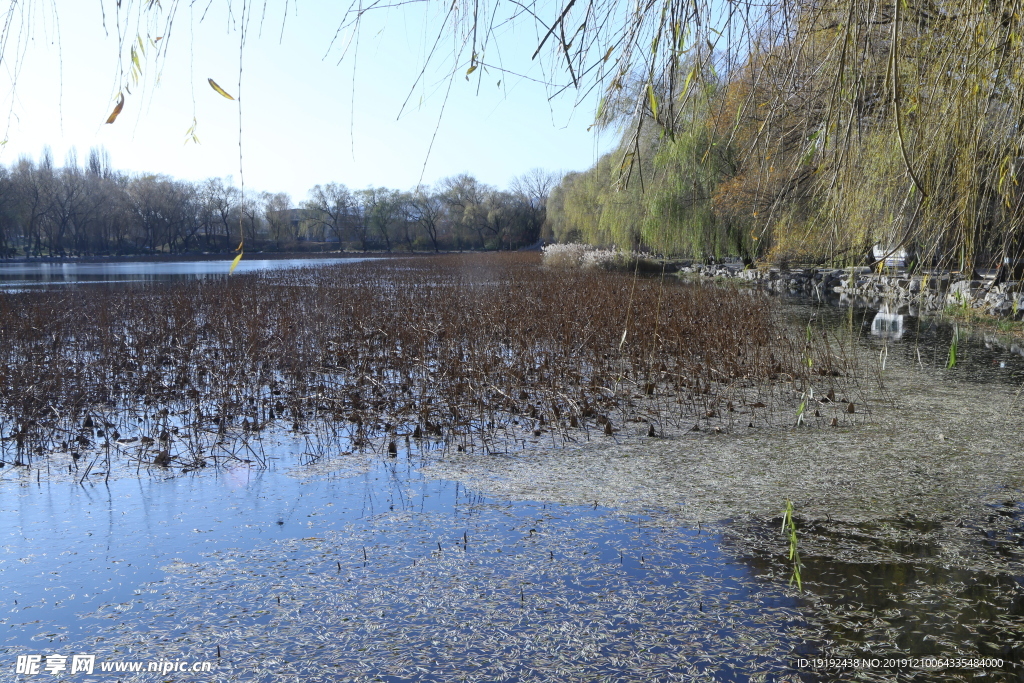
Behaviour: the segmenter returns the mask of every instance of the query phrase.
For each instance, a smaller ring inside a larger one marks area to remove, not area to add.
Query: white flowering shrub
[[[617,249],[602,249],[589,245],[577,243],[553,244],[543,247],[543,264],[548,267],[617,270],[626,269],[638,259],[639,255],[632,252],[627,252]]]
[[[579,268],[587,251],[595,249],[589,245],[574,243],[567,244],[551,244],[544,246],[542,250],[543,258],[543,264],[546,266],[560,268]]]

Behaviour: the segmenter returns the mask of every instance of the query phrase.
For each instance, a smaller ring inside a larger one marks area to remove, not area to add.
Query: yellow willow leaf
[[[240,252],[233,260],[229,269],[229,275],[231,275],[239,263],[243,256]]]
[[[234,100],[235,98],[227,92],[220,86],[211,78],[207,78],[210,85],[217,93],[230,100]]]
[[[682,97],[685,98],[687,94],[692,80],[695,75],[696,67],[693,67],[688,74],[683,87],[682,93]]]
[[[649,103],[652,113],[653,118],[657,120],[658,112],[658,108],[657,101],[652,84],[649,83],[647,86],[647,92]]]
[[[610,47],[609,47],[602,60],[603,62],[607,62],[613,53],[614,49],[614,46]]]
[[[633,157],[635,156],[635,152],[631,151],[624,155],[623,160],[620,166],[620,172],[624,171],[632,162]]]
[[[192,126],[186,131],[186,136],[184,145],[191,141],[196,144],[200,144],[199,138],[197,136],[196,132],[198,123],[194,117]]]
[[[122,92],[119,96],[119,100],[114,109],[106,121],[107,124],[113,124],[118,116],[121,112],[123,108],[125,99]]]
[[[478,68],[476,64],[474,64],[467,70],[466,75],[467,77],[471,74]]]
[[[240,242],[240,243],[236,249],[236,251],[242,251],[244,245],[244,241],[242,242]]]
[[[159,36],[154,39],[154,42],[158,42],[162,40],[165,37],[163,36]]]

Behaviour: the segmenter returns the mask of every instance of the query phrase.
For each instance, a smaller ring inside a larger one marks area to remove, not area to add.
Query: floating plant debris
[[[718,551],[716,532],[642,527],[605,509],[577,509],[558,506],[484,504],[461,510],[464,515],[394,512],[313,537],[276,542],[246,553],[223,549],[193,563],[167,564],[167,578],[143,588],[159,598],[139,597],[131,616],[112,605],[95,615],[99,622],[83,645],[111,659],[110,647],[128,648],[136,659],[197,657],[197,653],[223,652],[211,681],[338,680],[590,681],[715,680],[740,681],[789,669],[796,641],[787,630],[802,621],[793,599],[755,581],[750,570]],[[453,519],[471,528],[451,529]]]

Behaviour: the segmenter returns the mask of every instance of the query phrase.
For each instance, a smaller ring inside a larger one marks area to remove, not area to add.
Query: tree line
[[[287,193],[262,192],[245,195],[227,179],[213,178],[195,183],[155,174],[131,174],[114,170],[104,149],[92,149],[83,165],[72,150],[62,167],[56,166],[47,148],[37,162],[24,156],[9,167],[0,166],[0,256],[6,258],[232,251],[243,238],[248,249],[279,250],[339,249],[386,250],[516,249],[536,243],[545,224],[548,193],[559,178],[538,168],[515,179],[503,191],[466,174],[445,178],[433,186],[404,191],[381,187],[351,189],[337,182],[314,186],[296,208]]]

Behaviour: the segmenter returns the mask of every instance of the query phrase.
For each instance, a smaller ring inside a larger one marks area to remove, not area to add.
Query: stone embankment
[[[1024,282],[1009,281],[997,284],[993,279],[969,280],[954,273],[934,272],[912,274],[890,271],[879,273],[867,267],[837,268],[744,268],[739,262],[713,265],[695,264],[678,268],[679,275],[693,274],[710,278],[737,278],[776,293],[800,294],[823,300],[837,296],[843,299],[863,299],[868,305],[912,306],[922,313],[940,312],[951,306],[966,306],[994,316],[1020,318],[1024,308]]]

